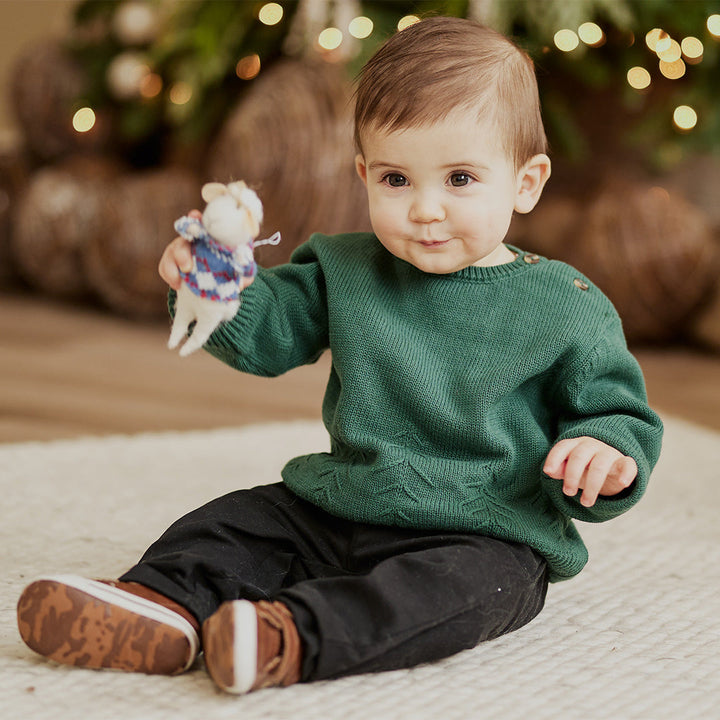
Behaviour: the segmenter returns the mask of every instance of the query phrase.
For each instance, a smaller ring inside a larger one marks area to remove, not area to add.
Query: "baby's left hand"
[[[584,436],[560,441],[552,448],[547,457],[543,469],[548,476],[563,481],[563,492],[572,498],[582,489],[581,504],[586,507],[591,507],[596,502],[598,495],[612,496],[618,493],[630,486],[637,476],[637,466],[634,459],[624,455],[614,448],[594,438]]]

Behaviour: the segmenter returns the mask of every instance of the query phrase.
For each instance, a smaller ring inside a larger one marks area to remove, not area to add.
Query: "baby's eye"
[[[450,178],[450,182],[453,187],[464,187],[472,182],[472,178],[469,174],[461,172],[457,172],[452,174]]]
[[[407,185],[407,180],[405,176],[401,174],[397,173],[389,173],[383,177],[383,181],[392,187],[402,187]]]

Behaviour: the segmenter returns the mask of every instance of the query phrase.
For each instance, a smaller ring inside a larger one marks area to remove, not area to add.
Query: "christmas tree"
[[[413,18],[432,13],[473,17],[512,36],[531,53],[537,65],[545,116],[554,152],[576,163],[586,161],[601,143],[620,154],[632,148],[633,157],[656,167],[669,167],[691,152],[720,149],[720,107],[716,90],[720,44],[720,19],[717,3],[698,0],[444,0],[407,1],[401,0],[306,0],[279,2],[188,0],[184,2],[125,0],[86,0],[76,7],[75,32],[68,45],[86,72],[85,86],[72,102],[78,132],[101,132],[99,117],[112,124],[112,140],[139,163],[159,162],[168,143],[204,143],[216,133],[233,104],[263,72],[284,56],[312,55],[329,63],[343,63],[350,78],[383,39]]]

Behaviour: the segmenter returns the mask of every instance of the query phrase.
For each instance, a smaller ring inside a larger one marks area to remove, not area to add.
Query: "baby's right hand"
[[[162,279],[173,289],[178,291],[182,283],[181,272],[189,273],[192,269],[192,254],[190,241],[178,236],[165,248],[158,265],[158,271]],[[189,213],[190,217],[202,218],[200,211],[194,210]]]

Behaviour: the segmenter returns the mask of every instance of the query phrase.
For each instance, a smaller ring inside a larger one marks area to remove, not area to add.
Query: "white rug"
[[[531,624],[515,633],[438,663],[409,670],[264,691],[238,698],[217,692],[199,662],[187,675],[171,678],[70,669],[48,663],[24,647],[15,628],[15,602],[23,586],[39,573],[68,572],[101,577],[118,576],[180,514],[237,487],[275,481],[285,460],[296,454],[327,447],[325,434],[319,422],[282,424],[206,432],[150,435],[0,446],[0,717],[4,720],[61,719],[261,719],[398,720],[497,718],[501,720],[708,719],[720,714],[720,435],[674,420],[668,420],[664,452],[645,500],[630,513],[606,525],[581,527],[592,556],[587,569],[573,581],[551,586],[545,611]]]

